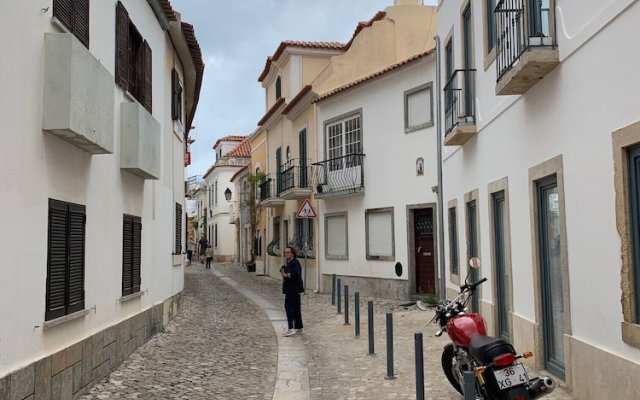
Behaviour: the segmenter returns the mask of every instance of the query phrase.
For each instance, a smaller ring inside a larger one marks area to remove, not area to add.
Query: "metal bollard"
[[[342,314],[341,307],[341,279],[337,279],[337,314]]]
[[[463,375],[464,381],[464,400],[476,400],[475,385],[475,374],[471,371],[464,371]]]
[[[355,297],[354,301],[355,305],[355,336],[358,337],[360,336],[360,305],[359,292],[355,292]]]
[[[387,374],[384,378],[388,380],[395,379],[394,373],[393,360],[394,359],[393,352],[393,325],[392,312],[388,311],[386,314],[386,322],[387,344]]]
[[[344,325],[349,325],[349,311],[348,304],[349,290],[349,286],[345,284],[344,289]]]
[[[368,333],[369,347],[369,351],[368,355],[373,355],[375,354],[374,349],[374,330],[373,307],[373,301],[369,299],[368,304]]]
[[[335,301],[336,283],[336,274],[332,274],[332,284],[331,301],[331,305],[335,305]]]
[[[416,400],[425,400],[424,383],[424,371],[423,348],[423,336],[421,332],[414,333],[415,351],[415,359],[416,381]]]

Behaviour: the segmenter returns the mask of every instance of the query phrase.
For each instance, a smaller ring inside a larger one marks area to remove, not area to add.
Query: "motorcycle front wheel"
[[[461,388],[460,375],[458,368],[457,362],[455,362],[455,354],[454,349],[452,344],[447,344],[444,348],[442,355],[441,360],[442,367],[446,377],[455,390],[462,394],[464,393]]]

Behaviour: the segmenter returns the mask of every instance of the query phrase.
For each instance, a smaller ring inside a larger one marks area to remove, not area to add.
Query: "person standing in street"
[[[301,313],[301,295],[304,291],[304,286],[301,273],[301,266],[296,257],[296,252],[293,247],[287,246],[284,252],[286,264],[281,267],[280,272],[283,278],[283,293],[285,296],[284,306],[287,317],[288,329],[283,336],[291,336],[295,334],[302,334],[303,325]]]
[[[205,253],[208,246],[208,242],[207,237],[203,235],[200,239],[198,243],[199,243],[199,257],[200,263],[204,263],[205,257]]]
[[[212,245],[208,245],[205,253],[206,261],[206,269],[210,269],[211,268],[211,264],[213,257],[213,250],[211,246]]]

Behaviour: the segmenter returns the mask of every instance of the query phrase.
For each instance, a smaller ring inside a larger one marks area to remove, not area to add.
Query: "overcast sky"
[[[378,12],[393,4],[393,0],[171,0],[172,8],[181,13],[183,21],[193,24],[206,66],[199,104],[190,136],[197,141],[191,146],[192,164],[187,171],[187,176],[203,175],[215,159],[212,147],[216,140],[227,135],[248,135],[255,130],[257,122],[265,113],[264,91],[257,79],[264,68],[267,57],[273,54],[282,40],[312,41],[336,41],[346,43],[351,37],[359,21],[368,21]],[[425,0],[423,4],[435,4],[435,0]]]

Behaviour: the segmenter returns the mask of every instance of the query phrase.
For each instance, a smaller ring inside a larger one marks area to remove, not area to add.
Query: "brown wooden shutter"
[[[65,27],[72,31],[73,15],[73,7],[72,0],[54,0],[53,5],[53,16],[59,20]]]
[[[141,232],[142,228],[141,221],[139,217],[133,217],[132,224],[132,292],[135,293],[140,291],[141,285]]]
[[[89,0],[73,0],[73,32],[80,42],[84,44],[87,49],[89,48]]]
[[[150,47],[146,39],[143,43],[144,59],[144,64],[143,71],[144,77],[143,96],[143,104],[146,109],[152,114],[152,52]]]
[[[122,295],[124,296],[132,293],[132,260],[133,228],[132,217],[125,215],[123,219],[123,251],[122,274]]]
[[[128,90],[129,72],[129,17],[126,10],[119,0],[116,7],[116,51],[115,80],[116,84],[123,88],[124,90]]]
[[[68,305],[67,314],[82,310],[84,309],[84,286],[85,256],[84,252],[85,246],[85,207],[81,205],[69,204],[69,235],[68,258],[69,262],[68,297]]]
[[[171,85],[172,87],[171,106],[172,120],[176,120],[180,119],[178,104],[179,100],[178,96],[179,84],[179,77],[177,71],[173,68],[171,77],[172,79]]]
[[[65,203],[51,199],[49,199],[48,232],[48,255],[47,270],[46,301],[45,320],[49,320],[60,317],[65,315],[66,311],[67,257],[67,230],[68,226],[67,213],[67,206]]]
[[[182,205],[176,202],[175,219],[175,254],[178,255],[182,253],[182,224],[181,225],[182,219]]]

